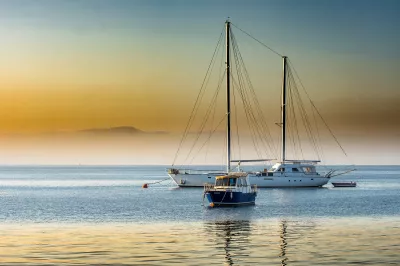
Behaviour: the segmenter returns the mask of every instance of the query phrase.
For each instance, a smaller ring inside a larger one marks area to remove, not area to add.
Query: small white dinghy
[[[332,182],[332,185],[335,187],[356,187],[356,182],[352,181],[343,181],[341,182]]]

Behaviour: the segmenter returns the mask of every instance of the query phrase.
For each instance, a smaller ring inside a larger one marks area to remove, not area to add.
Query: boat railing
[[[235,191],[237,187],[235,186],[215,186],[214,184],[206,183],[204,185],[204,191],[205,193],[209,191],[221,191],[230,192]]]
[[[174,175],[181,174],[201,174],[208,175],[206,174],[219,175],[226,175],[226,173],[221,171],[222,170],[208,170],[190,169],[182,169],[172,168],[168,168],[167,170],[168,174],[176,174]]]
[[[215,185],[214,184],[206,183],[204,185],[204,192],[206,192],[214,189]]]

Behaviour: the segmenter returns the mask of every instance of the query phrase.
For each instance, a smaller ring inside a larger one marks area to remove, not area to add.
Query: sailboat
[[[283,63],[283,78],[281,94],[281,123],[278,124],[281,128],[281,158],[268,170],[254,171],[246,172],[250,183],[260,188],[281,187],[320,187],[328,183],[334,171],[330,171],[324,175],[317,172],[316,166],[321,160],[294,160],[286,158],[287,111],[287,94],[288,60],[287,56],[281,56]],[[231,160],[231,93],[230,88],[231,84],[230,45],[231,22],[229,20],[225,22],[226,35],[226,125],[226,167],[225,171],[217,170],[198,170],[172,167],[167,169],[168,174],[175,183],[181,187],[202,187],[206,184],[212,184],[216,182],[216,177],[221,176],[226,176],[232,172],[231,163],[237,163],[237,172],[244,171],[239,167],[243,163],[249,163],[271,161],[271,159],[239,160]]]

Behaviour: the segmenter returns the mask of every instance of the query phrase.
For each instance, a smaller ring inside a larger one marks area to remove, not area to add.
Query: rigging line
[[[302,119],[303,125],[306,130],[307,135],[310,143],[313,147],[315,152],[317,153],[318,159],[320,159],[320,157],[316,140],[313,134],[312,133],[312,128],[307,112],[305,108],[300,94],[298,90],[297,85],[294,78],[290,66],[288,69],[288,76],[292,82],[293,84],[293,90],[296,95],[297,103],[300,115]]]
[[[211,127],[209,132],[209,136],[210,138],[212,134],[212,130],[211,130],[214,124],[214,120],[216,111],[216,106],[215,104],[212,112],[211,123]],[[206,150],[205,157],[205,162],[207,162],[207,159],[209,147],[208,145]]]
[[[215,92],[213,97],[204,117],[201,126],[200,124],[200,129],[192,146],[187,156],[186,157],[185,161],[187,161],[187,160],[191,154],[196,144],[200,137],[203,132],[205,126],[208,120],[212,109],[215,105],[217,101],[218,96],[221,89],[221,86],[225,72],[224,73],[224,74],[220,79],[216,92]]]
[[[289,66],[288,71],[288,72],[293,83],[294,83],[293,87],[295,95],[296,93],[297,104],[301,118],[302,118],[303,125],[306,130],[306,131],[308,138],[309,143],[311,144],[318,157],[318,159],[320,158],[314,135],[312,133],[312,127],[308,117],[308,115],[303,103],[301,96],[299,92],[291,71]]]
[[[235,68],[237,76],[238,76],[238,82],[239,84],[237,89],[239,92],[241,96],[248,124],[250,129],[255,132],[254,128],[250,122],[251,122],[251,110],[250,105],[247,100],[245,94],[243,90],[243,78],[241,74],[241,70],[237,55],[237,51],[235,48],[234,43],[233,41],[233,45],[232,45],[234,53],[235,64],[236,68]],[[255,145],[255,141],[254,136],[257,135],[253,133],[252,138],[257,154],[259,154],[258,150],[257,149],[257,145]],[[235,79],[232,74],[232,80],[235,84]]]
[[[245,34],[265,47],[274,53],[281,57],[282,57],[284,56],[273,49],[257,39],[250,34],[240,28],[236,25],[232,23],[230,24],[232,25]]]
[[[277,154],[277,148],[276,148],[268,126],[266,123],[266,119],[265,119],[258,100],[248,72],[241,54],[237,43],[234,34],[232,34],[233,41],[234,41],[233,46],[236,47],[237,51],[238,61],[241,66],[242,64],[242,67],[244,71],[245,77],[247,81],[250,93],[252,97],[258,116],[262,123],[261,122],[261,127],[259,130],[266,136],[265,140],[261,137],[262,142],[266,141],[267,145],[272,152],[275,153],[275,158]],[[242,72],[241,70],[240,73]]]
[[[298,129],[296,114],[295,110],[296,110],[293,98],[293,92],[292,81],[290,78],[290,71],[288,71],[287,81],[288,85],[289,107],[289,115],[291,112],[293,119],[291,119],[293,122],[293,126],[291,122],[287,124],[291,126],[291,131],[293,135],[292,139],[294,146],[294,154],[298,155],[297,154],[297,146],[298,146],[300,150],[301,156],[304,160],[304,155],[301,143],[300,135]],[[295,145],[296,141],[295,140],[296,136],[297,138],[298,145]],[[294,133],[295,131],[296,135]]]
[[[255,135],[256,137],[254,126],[253,126],[251,117],[249,113],[250,112],[249,109],[246,97],[245,96],[242,87],[239,85],[235,86],[235,87],[238,91],[241,97],[242,103],[243,103],[244,111],[246,117],[246,121],[249,127],[251,133],[251,137],[253,144],[253,145],[258,156],[261,158],[259,151],[256,144]],[[235,83],[236,83],[236,81],[234,77],[232,75],[232,82]],[[240,84],[240,79],[238,75],[239,80],[238,81]]]
[[[241,96],[243,102],[242,87],[242,83],[243,81],[240,74],[240,66],[237,61],[237,57],[236,55],[237,51],[236,51],[234,42],[232,40],[232,46],[234,58],[235,66],[236,67],[232,69],[237,72],[236,73],[238,78],[238,84],[237,84],[232,72],[231,78],[234,85],[234,89],[238,90],[238,91]],[[247,118],[248,116],[248,114],[246,109],[246,105],[247,104],[243,103],[243,107],[246,115]],[[250,125],[249,124],[249,128],[252,129]]]
[[[303,103],[301,96],[298,90],[297,85],[294,78],[291,70],[289,66],[288,69],[288,76],[290,80],[293,85],[293,90],[296,95],[297,102],[297,106],[301,117],[302,119],[303,125],[306,130],[307,135],[310,143],[314,149],[318,157],[320,160],[320,156],[318,151],[318,147],[314,136],[312,133],[312,127],[308,117],[308,115]]]
[[[221,56],[220,68],[219,69],[219,74],[218,76],[222,83],[226,70],[224,67],[224,61],[225,61],[223,56]],[[214,119],[216,111],[216,105],[214,105],[214,106],[211,123],[211,127],[209,131],[209,135],[211,138],[212,133],[212,129],[214,124]],[[206,151],[205,156],[205,160],[207,163],[207,159],[209,148],[209,146],[208,145]],[[225,46],[222,46],[222,54],[225,54]],[[223,74],[222,72],[223,69]]]
[[[325,161],[325,157],[322,146],[321,137],[320,132],[319,134],[319,129],[315,113],[315,110],[312,108],[311,108],[313,116],[316,129],[318,138],[317,138],[320,151],[321,155],[321,161]],[[322,166],[326,167],[323,165],[322,165]]]
[[[234,106],[235,112],[235,119],[237,139],[238,147],[239,159],[241,159],[241,151],[240,138],[238,122],[237,116],[238,116],[236,100],[235,89],[234,87],[233,91]],[[231,86],[233,87],[235,86]]]
[[[291,62],[291,60],[289,60],[289,62],[293,69],[295,74],[298,79],[310,102],[315,109],[317,113],[325,125],[336,142],[341,149],[344,154],[345,154],[347,158],[348,156],[344,149],[341,145],[331,129],[330,128],[322,116],[307,92],[296,70]]]
[[[200,91],[196,99],[195,104],[192,109],[187,125],[186,125],[184,133],[180,142],[172,164],[173,167],[183,143],[187,136],[188,132],[193,120],[193,116],[196,111],[198,107],[197,108],[195,107],[199,105],[199,100],[201,101],[202,96],[199,95],[203,95],[202,92],[204,88],[204,85],[207,79],[207,77],[213,62],[219,46],[220,46],[221,41],[224,31],[224,26],[222,31],[221,31],[219,39],[215,48],[214,51],[212,58],[207,70],[206,75],[203,80],[200,90]]]
[[[294,132],[298,133],[297,119],[296,121],[295,110],[295,105],[294,103],[292,89],[290,79],[286,78],[288,79],[287,84],[287,92],[288,90],[287,97],[288,100],[287,107],[289,118],[288,120],[287,118],[287,128],[290,133],[288,137],[289,137],[293,144],[293,154],[296,156],[300,157],[297,146],[301,145],[300,139],[299,141],[298,135],[294,134]],[[304,159],[304,156],[301,152],[301,158]],[[298,145],[295,144],[298,143]],[[297,135],[297,140],[296,138]],[[301,151],[301,146],[300,149]]]
[[[241,73],[241,69],[240,65],[238,61],[237,52],[238,52],[233,34],[231,34],[232,42],[232,46],[234,58],[234,63],[235,61],[234,67],[232,73],[232,77],[233,85],[235,85],[235,79],[233,75],[235,71],[238,78],[238,88],[234,87],[233,93],[234,97],[234,102],[236,114],[235,118],[236,120],[236,124],[238,124],[237,121],[237,108],[235,90],[238,90],[239,94],[240,92],[240,91],[243,86],[243,79]],[[244,106],[243,106],[244,108],[246,107]]]
[[[253,143],[254,147],[259,158],[262,158],[258,149],[258,145],[256,144],[257,140],[257,135],[256,133],[257,131],[255,127],[254,117],[251,114],[251,109],[249,106],[248,100],[247,100],[244,91],[243,93],[243,88],[239,86],[237,89],[241,97],[245,113],[247,122],[248,125],[250,130]],[[235,81],[235,80],[232,76],[232,80]]]
[[[252,132],[252,137],[254,145],[258,155],[260,156],[256,143],[260,139],[263,146],[266,146],[263,140],[261,132],[262,130],[257,122],[251,103],[251,97],[248,96],[248,90],[246,90],[245,79],[243,78],[242,69],[246,72],[245,66],[240,54],[236,41],[234,40],[233,44],[235,59],[237,66],[237,73],[239,80],[240,85],[238,90],[241,94],[243,103],[245,108],[247,120],[248,120],[248,124]],[[268,149],[265,147],[264,148],[264,151],[267,151]],[[250,85],[251,87],[251,82],[247,81]],[[273,150],[270,146],[269,149],[270,150]],[[269,142],[267,142],[267,143],[269,147]],[[269,157],[268,153],[266,157]]]
[[[212,106],[212,104],[210,104],[206,112],[205,118],[204,116],[201,126],[200,124],[200,130],[197,135],[197,137],[192,147],[195,145],[198,139],[204,130],[205,124],[208,120],[209,116]],[[209,74],[206,81],[204,88],[206,88],[210,80],[211,76],[211,74]],[[215,93],[214,97],[217,97],[219,92],[219,89],[221,84],[219,84]],[[195,115],[196,116],[198,111],[200,107],[200,103],[199,103],[196,108]],[[214,67],[216,61],[215,59],[212,63],[211,70],[211,72]],[[203,90],[203,95],[202,93],[200,101],[202,101],[203,98],[205,93],[205,90]],[[194,121],[194,119],[193,119],[189,128],[193,125]],[[221,81],[219,82],[222,82],[223,77],[220,77]],[[212,101],[216,101],[216,99],[212,99]],[[191,149],[188,155],[189,156],[191,152]],[[218,49],[217,53],[217,55],[219,51]]]
[[[312,134],[312,132],[314,132],[312,124],[311,119],[307,113],[305,108],[303,106],[306,119],[307,127],[310,133],[309,136],[310,140],[312,143],[314,147],[314,149],[318,156],[318,159],[321,159],[320,151],[322,151],[321,146],[320,148],[318,140],[318,135]],[[311,108],[311,111],[313,115],[315,122],[315,113],[313,108]],[[292,73],[291,71],[291,75],[293,75]],[[296,85],[296,88],[298,91],[297,87]],[[298,94],[300,95],[299,91]],[[318,130],[317,133],[319,134]],[[302,104],[302,101],[301,102]]]
[[[193,156],[191,162],[190,160],[190,164],[192,163],[195,158],[199,153],[205,145],[210,139],[213,133],[214,134],[215,132],[221,124],[225,119],[225,114],[220,121],[214,129],[210,135],[205,141],[203,144],[198,150],[196,154],[196,155]]]
[[[248,73],[246,68],[235,38],[234,33],[231,36],[233,40],[232,45],[234,53],[235,62],[237,66],[237,70],[238,80],[240,84],[238,91],[240,92],[245,109],[244,108],[249,128],[251,129],[252,137],[253,144],[258,155],[261,159],[257,143],[261,142],[259,143],[263,146],[263,150],[266,154],[268,158],[269,156],[267,151],[274,151],[276,150],[269,145],[272,143],[270,134],[264,118],[253,87]],[[255,114],[259,114],[256,118]],[[256,108],[254,110],[253,104]],[[270,139],[267,140],[269,135]]]
[[[296,95],[297,103],[297,107],[305,129],[310,143],[314,149],[318,157],[319,160],[320,158],[317,142],[313,134],[312,133],[312,126],[308,117],[308,115],[303,103],[301,96],[297,88],[297,85],[292,73],[292,72],[289,66],[288,70],[288,74],[289,80],[291,83],[293,93]]]
[[[296,156],[296,147],[295,142],[293,139],[294,135],[292,132],[292,125],[291,121],[292,121],[291,117],[292,111],[292,104],[290,91],[290,87],[288,83],[287,82],[286,91],[287,89],[286,106],[286,118],[287,116],[286,123],[286,135],[285,133],[286,139],[286,143],[287,145],[290,141],[292,144],[290,147],[291,150],[293,154],[292,156]],[[284,148],[286,148],[286,157],[289,156],[289,147],[288,145]]]
[[[315,127],[317,132],[317,136],[316,140],[317,139],[321,154],[321,158],[324,162],[326,160],[322,159],[325,158],[322,147],[321,136],[320,131],[319,129],[317,120],[314,108],[311,108],[314,121]]]
[[[238,91],[241,97],[246,117],[246,120],[249,127],[254,148],[259,158],[262,158],[257,143],[258,145],[257,131],[256,124],[254,120],[254,116],[252,114],[251,108],[247,98],[246,97],[246,93],[244,92],[242,87],[238,86]],[[232,81],[235,82],[235,80],[232,76]]]

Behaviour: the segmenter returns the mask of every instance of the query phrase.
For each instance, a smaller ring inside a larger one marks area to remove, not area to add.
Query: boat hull
[[[255,192],[245,193],[241,192],[221,191],[209,191],[205,193],[205,194],[209,202],[210,202],[210,206],[217,207],[229,207],[234,206],[253,205],[255,204],[255,200],[257,193]]]
[[[335,187],[356,187],[356,183],[354,182],[332,182],[332,185]]]
[[[301,173],[297,174],[283,174],[279,173],[273,176],[261,176],[250,174],[249,177],[250,183],[260,188],[296,187],[320,187],[328,183],[330,179],[329,177],[325,177],[318,174],[305,174]],[[215,184],[215,174],[168,174],[176,184],[181,187],[202,187],[206,184]]]

